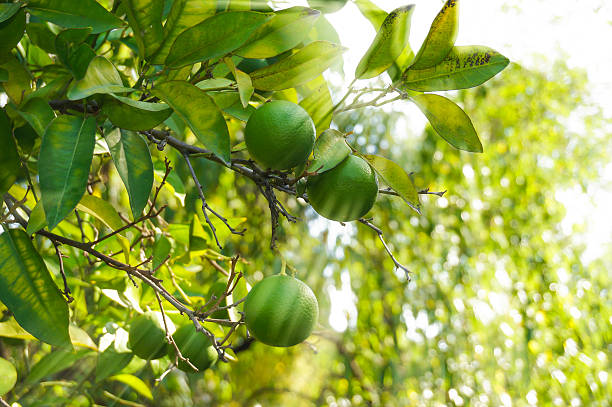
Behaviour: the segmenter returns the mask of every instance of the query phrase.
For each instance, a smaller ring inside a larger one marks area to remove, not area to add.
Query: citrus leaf
[[[444,97],[433,94],[414,95],[411,99],[420,109],[425,115],[436,132],[439,135],[455,148],[471,152],[483,152],[483,148],[475,129],[469,117],[460,107],[450,100]]]
[[[165,2],[157,0],[126,0],[124,3],[127,14],[128,21],[133,30],[135,39],[142,57],[149,57],[159,48],[163,40],[162,16]]]
[[[92,31],[91,27],[87,27],[85,28],[72,28],[63,30],[56,35],[54,46],[54,53],[56,53],[62,63],[67,64],[73,47],[85,41]]]
[[[104,7],[94,0],[29,0],[27,6],[29,12],[34,15],[44,20],[49,21],[60,26],[70,28],[77,28],[92,27],[93,33],[95,34],[124,25],[123,21],[107,11]]]
[[[17,381],[17,372],[13,364],[7,360],[0,357],[0,376],[2,379],[0,382],[0,396],[7,394],[15,385]]]
[[[325,80],[322,75],[321,75],[304,85],[301,93],[305,94],[299,105],[307,111],[311,117],[315,125],[318,136],[323,131],[329,128],[332,119],[333,103],[327,82]]]
[[[113,346],[109,346],[104,352],[99,353],[96,368],[95,378],[96,382],[102,381],[106,378],[119,372],[129,364],[133,357],[132,353],[118,353]]]
[[[39,136],[43,136],[47,127],[55,117],[55,114],[49,105],[48,102],[41,98],[34,97],[30,99],[19,108],[19,114],[29,123]]]
[[[240,100],[243,107],[247,107],[254,90],[250,76],[246,73],[236,68],[234,63],[231,58],[224,58],[224,61],[234,76],[237,84]]]
[[[0,196],[6,192],[16,180],[19,174],[20,168],[20,160],[16,144],[12,134],[11,125],[4,109],[0,107],[0,146],[3,146],[0,149]]]
[[[386,158],[375,155],[363,155],[363,156],[387,185],[392,189],[413,209],[420,214],[420,204],[417,190],[410,176],[396,163]]]
[[[463,89],[477,86],[487,81],[505,68],[510,63],[508,59],[494,50],[485,46],[460,46],[453,48],[444,60],[435,66],[421,70],[411,69],[406,70],[397,84],[400,88],[405,89],[425,92],[432,91]]]
[[[23,36],[26,25],[26,18],[24,10],[20,10],[15,14],[4,21],[0,22],[0,38],[3,38],[0,42],[0,55],[9,53],[19,42]]]
[[[75,364],[79,359],[93,354],[93,352],[87,349],[81,349],[77,351],[71,348],[61,348],[63,349],[56,350],[46,355],[34,365],[25,381],[26,384],[34,384],[45,378],[68,368]]]
[[[7,70],[2,68],[0,68],[0,82],[7,82],[9,78],[9,75]]]
[[[146,205],[153,186],[153,166],[150,152],[147,144],[143,137],[137,133],[116,129],[104,135],[107,142],[115,166],[127,190],[134,220],[138,218]]]
[[[9,308],[18,324],[38,339],[56,346],[70,345],[70,340],[68,328],[68,307],[62,295],[55,284],[43,260],[34,247],[29,237],[22,229],[11,229],[0,235],[0,290],[0,300]]]
[[[85,194],[79,203],[76,208],[95,217],[103,223],[109,228],[114,231],[119,229],[124,226],[124,223],[115,209],[109,202],[92,195]],[[129,263],[130,247],[130,242],[125,235],[125,233],[119,233],[116,236],[123,251],[127,263]]]
[[[81,44],[69,55],[67,65],[72,73],[75,79],[79,80],[83,79],[86,74],[88,68],[90,63],[96,55],[92,48],[87,44]]]
[[[309,44],[294,54],[280,61],[266,67],[254,71],[250,74],[254,88],[264,90],[281,90],[290,88],[304,84],[315,78],[321,74],[329,67],[335,64],[341,57],[342,52],[344,52],[345,48],[325,41],[316,41]]]
[[[44,228],[47,224],[43,206],[42,200],[39,200],[33,208],[28,221],[26,232],[28,235],[32,235],[36,232]]]
[[[141,395],[151,400],[154,398],[149,388],[146,383],[139,378],[133,375],[127,374],[121,374],[119,375],[111,376],[108,380],[118,381],[128,385]]]
[[[408,40],[410,31],[410,20],[414,9],[414,5],[410,5],[395,9],[386,17],[376,35],[371,45],[364,55],[356,68],[355,77],[359,79],[365,79],[374,77],[382,73],[391,66],[409,44]]]
[[[422,69],[434,66],[441,62],[448,54],[453,47],[458,33],[459,0],[447,0],[441,10],[433,21],[427,36],[412,63],[409,69]]]
[[[90,62],[84,77],[71,85],[67,93],[68,99],[73,100],[82,99],[97,93],[107,94],[129,92],[133,91],[134,89],[124,87],[120,76],[113,64],[105,58],[100,56],[95,56]]]
[[[247,58],[266,58],[273,57],[293,48],[299,44],[308,34],[314,23],[320,15],[320,12],[309,8],[296,6],[286,9],[277,11],[271,19],[257,29],[244,46],[235,51],[235,54]]]
[[[172,114],[172,110],[168,105],[159,103],[151,103],[139,101],[124,97],[113,95],[114,99],[109,98],[105,100],[102,108],[102,112],[107,115],[110,121],[116,126],[123,129],[135,131],[140,131],[149,130],[162,123]]]
[[[355,2],[360,11],[373,26],[377,30],[380,28],[384,20],[387,16],[387,13],[382,9],[369,0],[356,0]]]
[[[49,124],[42,139],[39,157],[39,178],[43,204],[49,229],[51,230],[74,209],[85,192],[94,150],[96,125],[95,118],[90,117],[86,119],[74,116],[63,115],[56,118]]]
[[[219,57],[233,51],[242,45],[253,33],[256,29],[268,20],[270,16],[266,14],[248,11],[236,11],[234,12],[224,12],[217,14],[182,32],[175,40],[166,59],[166,65],[172,68],[177,68],[213,58]]]
[[[185,81],[169,81],[158,85],[151,93],[165,101],[188,125],[201,143],[227,163],[230,159],[230,140],[228,128],[222,113],[211,98],[204,91]]]
[[[24,97],[31,93],[31,76],[27,69],[12,54],[8,54],[8,59],[0,63],[0,67],[8,72],[8,80],[2,83],[3,90],[15,104],[18,105],[24,100]]]
[[[166,236],[160,235],[156,240],[153,246],[153,257],[151,265],[154,270],[156,269],[166,260],[172,249],[170,241]]]
[[[327,129],[316,140],[313,152],[314,158],[308,168],[309,172],[316,172],[320,174],[333,168],[339,164],[351,153],[351,149],[347,144],[343,133],[334,129]]]
[[[31,42],[47,52],[55,54],[55,40],[56,36],[50,29],[48,23],[45,22],[37,23],[30,21],[26,26],[26,32]]]
[[[162,45],[152,58],[152,63],[157,64],[163,64],[177,36],[187,29],[200,23],[215,13],[215,4],[211,0],[210,2],[199,0],[174,0],[163,30],[165,34]]]
[[[0,23],[1,23],[12,17],[20,8],[21,4],[19,3],[2,3],[4,4],[0,4]]]
[[[6,320],[8,321],[0,323],[0,337],[4,337],[23,340],[33,340],[37,339],[25,330],[13,319]]]
[[[90,349],[95,351],[99,350],[96,345],[91,338],[87,332],[75,325],[70,324],[69,329],[69,333],[72,344],[78,346]]]

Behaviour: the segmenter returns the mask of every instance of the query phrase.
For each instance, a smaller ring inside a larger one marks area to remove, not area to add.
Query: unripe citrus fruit
[[[188,358],[191,363],[201,372],[210,367],[217,361],[218,355],[209,338],[202,333],[197,331],[192,322],[181,327],[173,334],[173,338],[183,357]],[[179,359],[178,368],[186,372],[192,373],[197,372],[185,362]],[[176,351],[173,346],[169,346],[169,355],[172,362],[176,357]]]
[[[358,219],[365,215],[374,205],[378,192],[378,186],[374,172],[367,162],[361,158],[350,154],[345,160],[332,169],[321,174],[308,178],[306,189],[309,201],[314,210],[321,215],[329,219],[344,222]]]
[[[148,311],[132,320],[130,324],[129,333],[128,344],[133,353],[143,359],[149,360],[161,358],[167,353],[167,347],[166,334],[162,314],[159,312]],[[174,332],[175,328],[174,324],[166,317],[166,322],[170,333]]]
[[[245,128],[245,140],[247,148],[252,158],[264,167],[279,170],[287,170],[305,162],[313,149],[316,133],[314,123],[306,111],[298,105],[287,101],[272,101],[258,108],[250,117]]]
[[[244,307],[245,323],[250,333],[261,342],[270,346],[287,347],[295,345],[305,340],[311,333],[318,319],[318,302],[312,290],[303,282],[293,277],[285,275],[275,275],[264,279],[253,287],[246,298]]]

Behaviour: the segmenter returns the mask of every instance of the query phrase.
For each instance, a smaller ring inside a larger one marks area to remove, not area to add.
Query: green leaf
[[[387,13],[382,9],[369,0],[356,0],[355,2],[360,11],[373,26],[377,30],[380,28],[384,20],[387,16]]]
[[[247,58],[266,58],[273,57],[293,48],[301,42],[307,37],[314,23],[320,15],[320,12],[309,8],[296,6],[276,12],[270,20],[258,28],[245,45],[235,51],[235,54]]]
[[[395,9],[386,17],[377,33],[375,38],[356,68],[355,77],[359,79],[365,79],[374,77],[382,73],[391,66],[409,44],[410,24],[411,17],[414,9],[414,5],[410,5]]]
[[[143,58],[151,56],[160,46],[163,40],[162,14],[164,7],[164,2],[157,0],[126,0],[124,3],[129,23],[134,33],[134,37],[139,48],[140,54]]]
[[[29,12],[42,19],[67,28],[77,28],[92,27],[93,33],[95,34],[123,26],[123,21],[109,12],[95,0],[29,0],[27,6]]]
[[[319,135],[325,130],[329,128],[332,119],[333,103],[327,82],[325,80],[322,75],[321,75],[304,85],[300,90],[304,95],[303,99],[299,102],[299,105],[306,110],[312,119],[315,125],[317,134]]]
[[[320,174],[324,172],[332,169],[342,162],[351,153],[351,149],[347,144],[343,133],[334,129],[327,129],[318,138],[315,143],[313,154],[314,158],[308,167],[309,172],[316,172]]]
[[[17,381],[17,372],[13,364],[7,360],[0,357],[0,376],[3,380],[0,380],[0,396],[7,394],[15,385]]]
[[[43,137],[39,157],[39,177],[42,199],[48,225],[51,230],[74,209],[85,192],[94,150],[96,125],[95,118],[91,117],[85,119],[74,116],[59,116],[48,126]]]
[[[124,223],[116,210],[108,201],[93,195],[85,194],[77,206],[77,209],[95,217],[111,230],[117,230],[124,226]]]
[[[459,0],[447,0],[441,10],[433,21],[428,34],[423,43],[409,69],[425,69],[437,65],[446,57],[453,47],[458,33]]]
[[[147,202],[152,189],[153,181],[153,166],[150,152],[147,144],[143,137],[137,133],[115,129],[109,133],[105,133],[105,137],[115,166],[127,190],[134,220],[139,218]]]
[[[164,122],[172,113],[172,109],[168,105],[160,103],[150,103],[131,99],[127,97],[115,96],[114,94],[114,99],[109,98],[105,100],[102,108],[102,112],[107,115],[110,121],[116,126],[123,129],[135,131],[140,131],[149,130]]]
[[[45,51],[49,53],[56,54],[55,47],[55,40],[56,36],[51,30],[47,22],[39,23],[35,23],[30,21],[26,26],[26,32],[30,40],[36,45]]]
[[[87,332],[75,325],[70,324],[69,329],[69,333],[72,344],[78,346],[87,348],[95,351],[99,350]]]
[[[91,61],[88,66],[85,76],[80,80],[73,83],[68,90],[67,95],[70,100],[75,100],[82,99],[97,93],[107,94],[127,92],[133,91],[134,89],[124,87],[120,76],[113,64],[105,58],[100,56],[96,56]]]
[[[80,359],[93,354],[93,352],[87,349],[81,349],[77,351],[71,348],[61,348],[63,349],[56,350],[46,355],[34,365],[25,381],[26,384],[34,384],[45,378],[53,375],[72,366]]]
[[[174,0],[164,27],[165,36],[162,45],[152,58],[152,63],[157,64],[163,64],[175,40],[183,31],[200,23],[215,13],[216,9],[213,1],[191,0]]]
[[[0,235],[0,290],[0,299],[9,309],[19,324],[26,330],[39,340],[58,346],[70,345],[70,340],[68,328],[68,307],[66,302],[54,282],[44,262],[32,244],[29,236],[22,229],[11,229]]]
[[[31,125],[38,135],[42,137],[47,127],[55,117],[55,114],[45,99],[35,97],[30,99],[20,107],[19,112],[22,117]]]
[[[411,97],[411,99],[420,109],[425,115],[436,132],[451,145],[458,149],[473,152],[483,152],[483,148],[475,129],[469,117],[460,107],[450,100],[444,97],[433,94],[424,94]]]
[[[363,155],[362,157],[367,160],[372,167],[387,185],[392,189],[413,209],[420,214],[420,204],[417,190],[410,176],[396,163],[386,158],[375,155]]]
[[[305,45],[310,42],[322,40],[337,44],[341,44],[340,38],[336,30],[333,26],[325,16],[320,16],[315,22],[308,36],[308,40],[305,40]]]
[[[5,69],[8,73],[8,80],[2,84],[4,91],[15,104],[18,105],[23,101],[24,97],[28,95],[31,91],[31,76],[27,69],[11,54],[9,54],[8,59],[0,64],[0,68]]]
[[[153,247],[153,252],[152,267],[155,271],[165,260],[170,253],[172,248],[171,244],[168,238],[162,235],[160,235],[156,240]]]
[[[8,320],[0,323],[0,337],[4,337],[22,340],[35,340],[36,338],[29,333],[20,326],[15,319],[12,318]]]
[[[9,79],[9,75],[7,70],[2,68],[0,68],[0,82],[7,82]]]
[[[26,232],[28,235],[32,235],[36,232],[44,228],[47,224],[45,215],[43,205],[40,199],[33,208],[28,221]]]
[[[294,54],[280,61],[266,67],[254,71],[250,74],[254,88],[264,90],[281,90],[290,88],[301,85],[315,78],[321,74],[329,67],[335,64],[340,58],[345,49],[341,46],[324,41],[316,41],[309,44]]]
[[[178,36],[174,42],[166,59],[166,64],[172,68],[177,68],[224,55],[237,49],[252,35],[255,30],[270,18],[268,14],[246,11],[236,11],[234,12],[224,12],[217,14],[186,30]]]
[[[139,378],[135,376],[128,374],[122,374],[118,375],[112,376],[108,379],[121,382],[128,385],[141,395],[153,401],[153,396],[147,384]]]
[[[224,60],[226,64],[230,69],[236,80],[238,88],[240,100],[243,107],[246,108],[249,104],[250,99],[254,92],[254,90],[250,76],[246,73],[236,68],[234,63],[231,58],[225,58]]]
[[[230,142],[229,133],[225,119],[213,100],[204,91],[185,81],[170,81],[158,85],[151,93],[165,101],[188,125],[201,143],[228,164],[230,158]]]
[[[400,88],[405,89],[425,92],[432,91],[463,89],[477,86],[487,81],[505,68],[509,62],[507,58],[490,48],[483,46],[460,46],[453,48],[444,60],[436,66],[420,70],[410,69],[406,70],[397,84]]]
[[[0,107],[0,146],[3,146],[0,149],[0,196],[1,196],[10,189],[11,185],[16,181],[20,171],[20,160],[16,144],[12,134],[11,125],[4,109]]]
[[[0,38],[2,39],[0,42],[0,55],[9,53],[20,41],[25,31],[26,23],[25,11],[23,9],[4,21],[0,22]]]
[[[19,3],[2,3],[4,4],[0,4],[0,23],[1,23],[12,17],[20,8],[21,4]]]
[[[96,382],[102,381],[106,378],[119,372],[125,368],[133,358],[133,353],[123,353],[117,352],[113,346],[109,346],[103,353],[99,353],[96,368],[95,378]]]
[[[76,208],[95,217],[96,218],[113,231],[117,230],[124,226],[124,224],[115,208],[107,201],[92,195],[85,194],[79,203]],[[125,259],[129,264],[130,246],[130,242],[125,235],[125,232],[116,235],[120,245],[124,253]],[[28,223],[28,231],[30,225]],[[32,220],[32,214],[30,218]]]
[[[92,31],[90,27],[85,28],[74,28],[61,31],[56,37],[54,46],[55,52],[58,56],[61,62],[69,68],[75,78],[79,80],[85,76],[90,62],[95,57],[95,53],[88,44],[83,44]]]

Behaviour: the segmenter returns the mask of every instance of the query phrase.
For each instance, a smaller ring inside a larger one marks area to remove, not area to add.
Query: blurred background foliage
[[[412,283],[395,270],[373,231],[361,225],[341,225],[321,219],[307,205],[287,196],[282,198],[288,209],[303,219],[295,224],[282,223],[280,250],[318,296],[321,308],[320,325],[307,344],[279,350],[256,343],[245,343],[236,363],[221,363],[199,375],[173,371],[157,386],[154,381],[170,361],[164,359],[149,365],[135,357],[122,372],[141,377],[154,399],[119,380],[96,381],[96,353],[83,349],[36,370],[36,364],[51,355],[49,346],[35,341],[1,338],[0,354],[17,365],[21,381],[9,397],[24,406],[91,405],[91,398],[118,396],[134,405],[185,406],[202,405],[225,406],[474,405],[569,405],[610,406],[611,382],[612,304],[609,288],[612,251],[585,262],[583,254],[589,240],[574,239],[560,227],[567,211],[555,192],[595,182],[610,153],[609,135],[601,134],[606,122],[596,105],[585,109],[589,94],[585,75],[558,62],[545,74],[512,65],[504,74],[478,89],[453,95],[473,119],[486,151],[477,155],[456,151],[427,127],[423,133],[413,132],[407,116],[397,111],[365,110],[342,114],[335,119],[341,130],[353,132],[349,140],[362,151],[387,156],[413,172],[417,187],[448,191],[443,197],[423,196],[423,213],[420,217],[396,197],[381,195],[370,216],[384,229],[394,254],[414,272]],[[240,253],[245,261],[238,266],[250,284],[280,271],[280,261],[268,247],[270,234],[268,205],[253,184],[203,159],[196,167],[209,192],[211,205],[243,222],[249,230],[244,237],[225,236],[224,254]],[[130,301],[130,293],[144,306],[156,307],[155,296],[144,287],[132,288],[114,269],[92,266],[74,251],[66,261],[67,270],[98,285],[98,289],[84,283],[73,288],[76,299],[71,319],[94,339],[126,326],[134,311],[120,307],[100,288],[116,289]],[[196,252],[188,253],[188,227],[197,205],[195,186],[187,184],[184,210],[180,210],[179,195],[165,189],[162,198],[170,207],[164,218],[173,225],[167,231],[175,240],[173,252],[183,263],[159,270],[165,282],[175,279],[194,300],[207,298],[213,285],[224,277]],[[97,192],[118,206],[128,207],[119,177],[101,161],[99,174],[109,180],[96,186]],[[168,153],[178,176],[188,171],[172,153],[153,150],[159,164]],[[580,120],[582,132],[567,130],[571,120]],[[49,256],[50,269],[58,269]],[[40,381],[31,381],[34,370]],[[180,315],[171,315],[180,324]]]

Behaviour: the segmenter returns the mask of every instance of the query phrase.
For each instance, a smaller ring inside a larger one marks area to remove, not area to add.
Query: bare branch
[[[60,244],[54,241],[53,243],[54,245],[59,264],[59,269],[64,285],[64,291],[61,293],[65,296],[68,303],[70,303],[75,300],[71,295],[71,291],[68,285],[66,276],[64,268],[63,258],[64,256],[61,252],[59,248]]]
[[[411,281],[411,276],[412,272],[408,268],[404,266],[396,259],[385,241],[383,237],[383,231],[369,221],[371,220],[363,219],[359,219],[359,222],[367,226],[376,232],[386,251],[391,259],[394,263],[396,267],[404,271],[406,276],[407,281]]]

